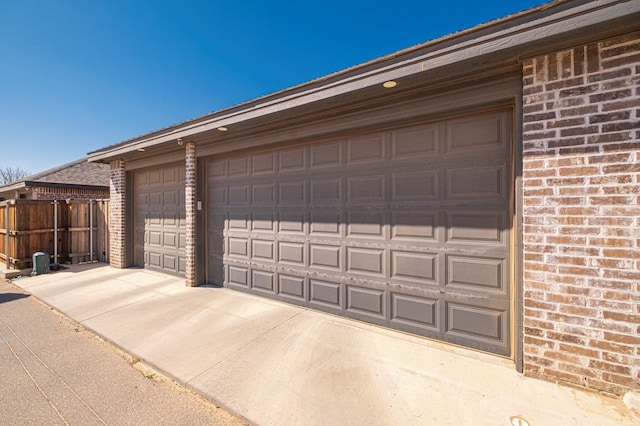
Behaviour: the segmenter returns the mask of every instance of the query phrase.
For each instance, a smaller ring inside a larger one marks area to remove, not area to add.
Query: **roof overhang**
[[[288,118],[294,118],[306,112],[335,109],[351,102],[366,102],[371,99],[389,95],[381,85],[388,80],[398,81],[404,90],[444,78],[450,79],[487,68],[516,64],[525,58],[634,30],[640,28],[640,0],[564,1],[560,0],[419,45],[267,96],[153,132],[89,153],[88,161],[105,162],[134,155],[146,155],[142,151],[163,146],[175,150],[177,141],[229,140],[235,129],[267,129]],[[230,131],[222,133],[218,129],[225,126]]]
[[[1,193],[18,190],[26,187],[26,181],[18,181],[2,186],[0,186],[0,193]]]
[[[76,184],[64,183],[51,182],[35,181],[25,181],[23,187],[28,188],[64,188],[69,189],[92,190],[109,190],[109,186],[97,185]]]
[[[2,193],[24,189],[41,188],[62,188],[69,189],[92,190],[109,190],[109,186],[79,184],[61,183],[52,182],[34,181],[19,181],[17,182],[0,187],[0,193]]]

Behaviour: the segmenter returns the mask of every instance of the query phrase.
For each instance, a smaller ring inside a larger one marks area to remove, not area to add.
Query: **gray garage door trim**
[[[208,241],[208,282],[226,286],[504,356],[511,356],[512,264],[511,254],[512,148],[512,112],[509,108],[344,138],[234,156],[212,158],[207,165]]]
[[[183,164],[171,164],[133,171],[134,229],[134,239],[133,266],[184,276],[185,270],[184,250],[185,241],[185,169]]]

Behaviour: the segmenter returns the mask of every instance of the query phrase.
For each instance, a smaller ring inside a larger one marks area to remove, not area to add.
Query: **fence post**
[[[54,209],[54,263],[57,264],[58,262],[58,249],[57,245],[58,239],[58,228],[57,215],[57,211],[58,201],[54,199],[53,203]]]
[[[5,216],[6,222],[5,221],[6,227],[5,241],[6,249],[5,255],[6,257],[6,265],[7,269],[10,269],[10,215],[9,210],[10,204],[10,200],[6,200],[6,212]]]
[[[93,234],[94,230],[93,225],[93,206],[94,200],[89,200],[88,204],[89,210],[89,235],[90,257],[90,263],[94,262],[93,261]]]

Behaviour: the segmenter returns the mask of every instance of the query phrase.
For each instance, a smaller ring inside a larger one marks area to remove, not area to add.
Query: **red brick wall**
[[[33,189],[32,195],[32,199],[56,200],[71,199],[75,200],[108,199],[110,195],[109,190],[70,189],[50,187],[37,187]]]
[[[640,205],[640,32],[526,60],[523,65],[523,127],[524,365],[525,373],[619,394],[627,390],[640,388]]]

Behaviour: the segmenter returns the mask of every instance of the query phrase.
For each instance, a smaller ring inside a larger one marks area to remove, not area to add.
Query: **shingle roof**
[[[0,191],[3,191],[28,186],[37,186],[37,183],[76,186],[98,186],[109,187],[109,171],[108,167],[101,168],[98,164],[89,162],[84,158],[32,175],[28,176],[6,185],[0,186]]]

